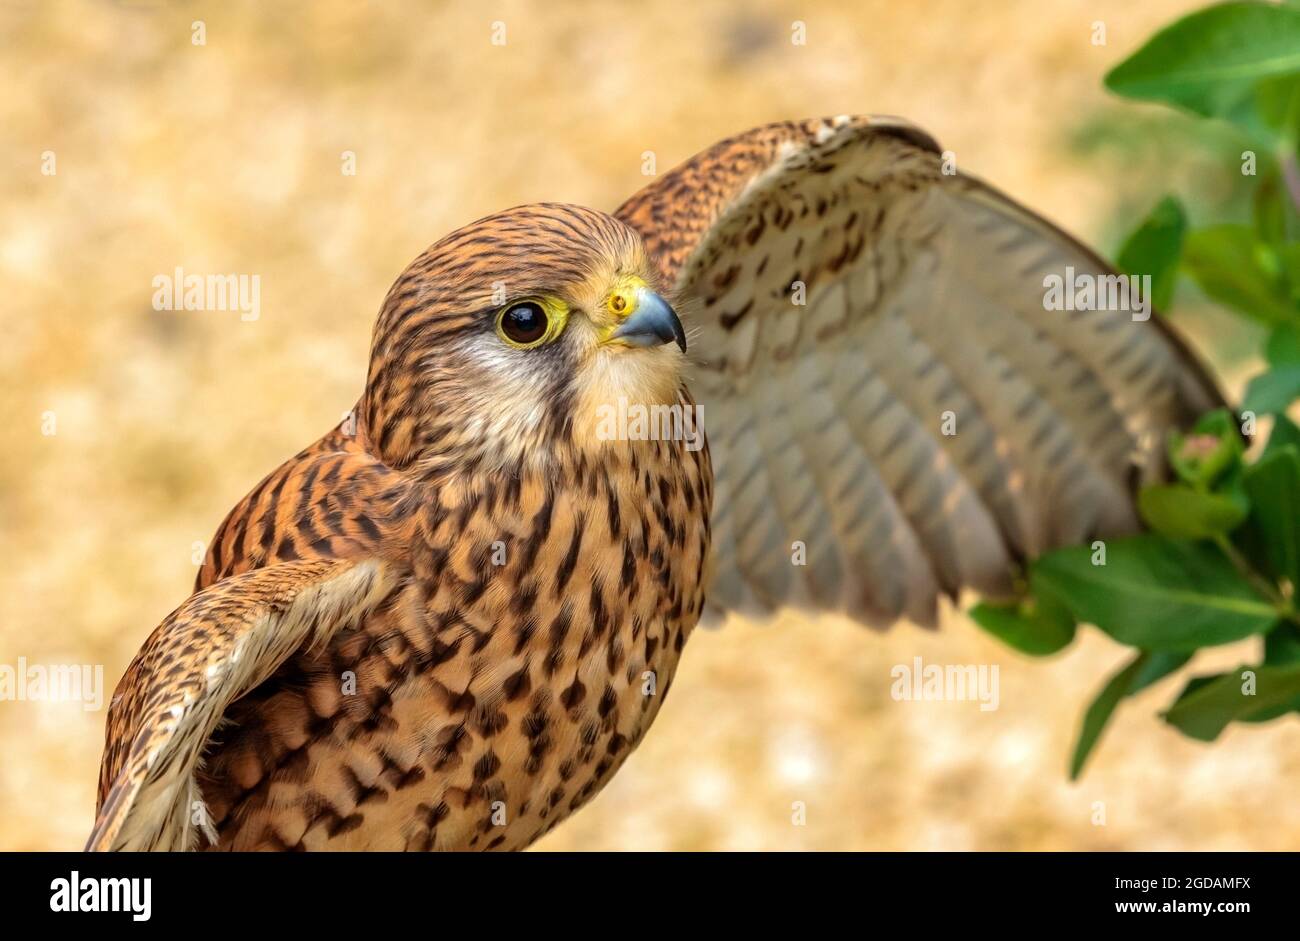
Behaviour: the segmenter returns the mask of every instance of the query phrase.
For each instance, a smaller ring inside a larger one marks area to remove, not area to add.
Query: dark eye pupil
[[[530,343],[541,339],[547,329],[547,316],[538,304],[529,302],[515,305],[508,309],[502,318],[502,328],[507,337],[518,343]]]

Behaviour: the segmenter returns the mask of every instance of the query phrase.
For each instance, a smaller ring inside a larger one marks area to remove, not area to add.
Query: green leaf
[[[1283,622],[1265,637],[1265,649],[1264,662],[1267,666],[1296,664],[1300,662],[1300,630],[1294,622]],[[1242,721],[1254,723],[1266,722],[1292,711],[1300,711],[1300,694],[1289,701],[1253,712],[1243,717]]]
[[[1269,574],[1276,578],[1287,578],[1293,586],[1300,588],[1300,453],[1294,445],[1279,447],[1264,455],[1253,465],[1247,468],[1243,476],[1243,485],[1251,505],[1251,526],[1258,534]]]
[[[1176,539],[1205,539],[1230,532],[1245,520],[1249,512],[1249,502],[1238,492],[1210,493],[1197,491],[1184,484],[1147,486],[1138,493],[1138,508],[1143,520],[1156,531]]]
[[[1111,91],[1130,98],[1167,103],[1206,116],[1224,115],[1240,105],[1259,79],[1300,70],[1300,10],[1253,1],[1219,4],[1193,13],[1158,31],[1144,46],[1108,73],[1104,82]]]
[[[1300,241],[1290,241],[1273,246],[1279,261],[1283,278],[1286,283],[1291,301],[1296,310],[1300,313]],[[1287,206],[1288,220],[1294,219],[1294,213],[1288,192],[1285,197]]]
[[[1254,98],[1255,109],[1263,125],[1273,132],[1285,142],[1294,144],[1297,130],[1300,126],[1300,75],[1285,74],[1261,80],[1256,84]]]
[[[1292,323],[1276,326],[1270,333],[1266,341],[1265,353],[1268,363],[1273,366],[1292,365],[1300,365],[1300,327]]]
[[[1300,693],[1300,662],[1274,666],[1240,666],[1234,671],[1189,684],[1163,717],[1168,722],[1190,737],[1204,741],[1213,741],[1230,722],[1267,714],[1279,707],[1288,706]],[[1246,681],[1242,674],[1248,671],[1255,674],[1255,695],[1248,695],[1243,691]]]
[[[1282,264],[1275,249],[1259,237],[1250,226],[1232,224],[1222,224],[1192,231],[1184,239],[1183,266],[1207,295],[1219,303],[1269,325],[1290,322],[1295,314],[1287,286],[1282,277]]]
[[[1300,694],[1286,701],[1264,707],[1240,716],[1237,721],[1254,724],[1261,724],[1281,717],[1293,712],[1300,711]]]
[[[1142,651],[1125,667],[1108,681],[1086,711],[1070,764],[1070,780],[1077,780],[1087,759],[1094,748],[1119,702],[1129,694],[1135,680],[1142,670],[1149,655]]]
[[[1264,453],[1266,455],[1280,448],[1290,445],[1300,446],[1300,428],[1284,414],[1279,414],[1274,417],[1274,421]]]
[[[1275,166],[1260,173],[1252,198],[1252,210],[1255,232],[1261,240],[1274,245],[1285,241],[1289,236],[1289,224],[1293,216],[1289,204],[1289,199],[1280,170]]]
[[[1085,715],[1070,765],[1070,779],[1077,779],[1086,761],[1119,702],[1125,697],[1133,695],[1180,668],[1191,658],[1192,654],[1141,651],[1130,663],[1110,680],[1090,705]]]
[[[1148,652],[1148,656],[1142,668],[1134,679],[1127,695],[1134,695],[1179,669],[1195,655],[1190,652],[1174,652],[1158,651]]]
[[[970,617],[981,627],[1015,649],[1033,656],[1044,656],[1057,652],[1069,644],[1075,636],[1076,625],[1067,611],[1048,596],[1010,604],[978,603],[970,612]]]
[[[1105,565],[1094,565],[1089,547],[1073,547],[1048,553],[1034,562],[1031,575],[1049,588],[1078,621],[1092,623],[1123,644],[1152,650],[1185,651],[1225,643],[1268,631],[1279,620],[1276,609],[1257,595],[1249,582],[1217,548],[1208,544],[1176,542],[1152,533],[1108,542]]]
[[[1244,446],[1236,419],[1225,409],[1217,409],[1200,417],[1188,433],[1171,432],[1168,443],[1168,454],[1171,465],[1180,479],[1198,489],[1203,489],[1213,484],[1222,477],[1229,475],[1239,467]]]
[[[1269,665],[1282,665],[1300,663],[1300,628],[1293,622],[1284,622],[1265,637],[1265,649],[1264,664]]]
[[[1300,394],[1300,364],[1279,366],[1254,378],[1248,383],[1242,407],[1243,411],[1250,411],[1259,414],[1282,414]]]
[[[1294,140],[1297,98],[1300,85],[1296,72],[1257,79],[1254,83],[1238,83],[1231,94],[1225,97],[1226,107],[1214,115],[1236,125],[1245,132],[1246,138],[1256,149],[1259,164],[1265,165],[1270,161],[1269,152],[1279,148],[1286,149],[1288,142]]]
[[[1120,250],[1116,264],[1124,273],[1151,276],[1151,301],[1157,309],[1166,310],[1172,298],[1177,278],[1183,240],[1186,229],[1186,215],[1180,202],[1172,196],[1165,196],[1153,209],[1147,217],[1129,236]]]

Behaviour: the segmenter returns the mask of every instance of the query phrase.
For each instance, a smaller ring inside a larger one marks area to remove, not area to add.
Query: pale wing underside
[[[109,710],[96,825],[88,841],[87,850],[181,850],[193,848],[206,823],[205,809],[193,776],[205,746],[229,704],[262,682],[291,654],[302,647],[320,643],[373,608],[384,597],[386,569],[377,562],[315,561],[283,563],[230,577],[192,596],[160,625],[136,657],[117,690]]]
[[[1064,234],[974,178],[945,174],[936,147],[921,133],[894,120],[857,118],[772,126],[726,141],[653,184],[618,211],[640,231],[672,281],[694,334],[692,387],[703,414],[715,470],[714,575],[708,596],[712,609],[768,612],[784,604],[841,611],[876,626],[904,617],[927,625],[935,620],[937,598],[969,586],[989,596],[1007,595],[1018,560],[1054,547],[1135,529],[1134,482],[1161,474],[1164,432],[1221,402],[1206,374],[1157,320],[1137,321],[1130,310],[1045,310],[1048,275],[1111,275],[1104,263]]]

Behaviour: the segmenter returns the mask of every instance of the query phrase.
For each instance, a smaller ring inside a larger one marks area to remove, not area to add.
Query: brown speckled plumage
[[[705,608],[769,610],[784,603],[842,610],[868,623],[931,619],[936,597],[965,587],[1004,591],[1018,558],[1064,542],[1133,528],[1131,481],[1162,470],[1148,439],[1218,400],[1200,369],[1162,328],[1104,310],[1070,315],[1042,311],[1042,272],[1065,264],[1105,272],[1095,255],[973,179],[943,173],[932,140],[900,121],[860,118],[771,125],[725,141],[658,179],[612,215],[556,204],[525,206],[479,220],[430,247],[395,282],[379,313],[365,390],[350,419],[273,472],[230,512],[212,541],[192,596],[152,634],[122,680],[110,710],[93,849],[511,849],[524,847],[596,794],[646,732],[670,686],[683,645]],[[693,332],[690,367],[674,347],[611,344],[601,300],[631,277],[674,301]],[[592,411],[613,398],[693,407],[688,378],[712,437],[702,450],[682,440],[597,440]],[[517,298],[559,296],[572,312],[560,338],[536,350],[511,349],[494,335],[494,313]],[[936,432],[945,408],[961,415],[963,434],[948,439]],[[807,566],[790,565],[793,542],[805,544]]]

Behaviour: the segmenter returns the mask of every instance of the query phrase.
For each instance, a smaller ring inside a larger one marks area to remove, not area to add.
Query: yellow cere
[[[624,276],[618,280],[608,295],[606,301],[606,305],[610,313],[617,319],[625,319],[633,314],[636,310],[638,292],[647,287],[646,281],[637,276]]]

